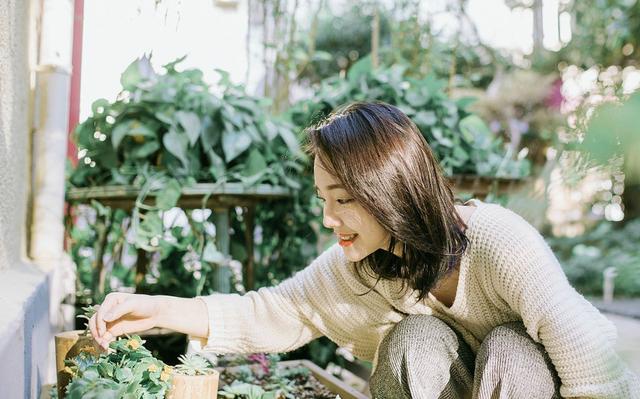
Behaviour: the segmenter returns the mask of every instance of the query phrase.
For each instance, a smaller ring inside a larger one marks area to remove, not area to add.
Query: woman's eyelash
[[[351,199],[338,199],[335,201],[342,205],[350,203],[355,200]],[[316,194],[316,198],[323,202],[327,201],[323,198],[317,195]]]
[[[338,199],[337,201],[338,203],[343,205],[349,203],[353,201],[353,199]]]

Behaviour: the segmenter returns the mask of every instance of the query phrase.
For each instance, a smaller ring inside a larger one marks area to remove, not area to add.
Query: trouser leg
[[[469,398],[473,385],[473,377],[474,359],[472,351],[456,333],[440,319],[427,315],[410,315],[397,324],[383,340],[380,344],[377,367],[370,381],[370,389],[373,397],[377,399],[448,399]]]
[[[515,399],[519,398],[536,399],[560,398],[559,390],[560,381],[548,355],[542,345],[534,341],[527,333],[523,324],[519,322],[513,322],[496,327],[486,336],[478,350],[474,375],[473,399]]]

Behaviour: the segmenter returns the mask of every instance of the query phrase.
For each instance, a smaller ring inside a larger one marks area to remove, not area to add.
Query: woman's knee
[[[384,339],[382,343],[389,347],[393,347],[397,350],[403,351],[408,350],[414,350],[418,347],[432,348],[437,347],[457,347],[458,340],[454,331],[445,323],[436,317],[428,315],[409,315],[397,324]]]
[[[451,378],[450,373],[452,363],[456,361],[459,344],[458,337],[452,329],[439,319],[433,316],[425,315],[410,315],[397,324],[382,341],[379,348],[377,368],[370,380],[371,393],[377,398],[405,398],[418,397],[425,398],[438,397]]]
[[[525,393],[522,389],[529,392],[545,392],[541,397],[558,397],[559,379],[551,361],[543,346],[532,339],[521,322],[512,322],[494,328],[484,339],[477,353],[475,373],[474,397],[483,397],[480,392],[490,396],[497,390],[506,392],[508,397]]]
[[[515,361],[519,359],[526,363],[528,357],[535,357],[542,356],[545,352],[542,346],[534,341],[528,334],[524,325],[520,322],[511,322],[496,327],[486,336],[481,345],[478,352],[478,357],[502,357],[507,356],[512,358],[515,352],[521,355],[511,360]]]

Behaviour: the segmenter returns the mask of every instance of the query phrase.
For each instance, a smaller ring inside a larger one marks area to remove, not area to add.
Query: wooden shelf
[[[200,183],[182,189],[182,194],[177,205],[185,209],[195,209],[203,207],[214,209],[226,209],[236,206],[253,206],[262,201],[286,198],[292,194],[288,188],[263,184],[247,188],[241,183],[228,183],[220,185],[215,183]],[[128,210],[132,210],[141,189],[133,186],[113,186],[100,186],[84,188],[72,188],[67,191],[67,201],[73,204],[88,203],[92,200],[96,200],[106,206]],[[150,203],[157,193],[150,192],[145,199],[145,203]],[[208,196],[206,204],[202,201]]]

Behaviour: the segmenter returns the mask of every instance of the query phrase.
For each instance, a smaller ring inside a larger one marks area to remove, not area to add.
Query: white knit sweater
[[[290,351],[322,335],[351,350],[355,356],[375,362],[379,343],[388,331],[407,314],[432,314],[444,320],[459,332],[475,353],[486,335],[498,325],[521,319],[533,340],[544,345],[561,379],[561,396],[566,397],[623,398],[640,398],[640,379],[626,367],[614,350],[616,328],[569,284],[556,258],[537,230],[515,213],[500,206],[473,200],[477,208],[468,221],[467,235],[470,245],[461,260],[458,284],[454,303],[449,309],[430,294],[423,302],[416,303],[416,292],[401,293],[401,283],[397,281],[380,281],[373,291],[363,295],[369,289],[356,276],[353,263],[349,262],[338,245],[330,247],[307,267],[275,287],[263,288],[245,295],[217,294],[203,297],[209,312],[209,335],[203,349],[221,353],[284,352]]]

